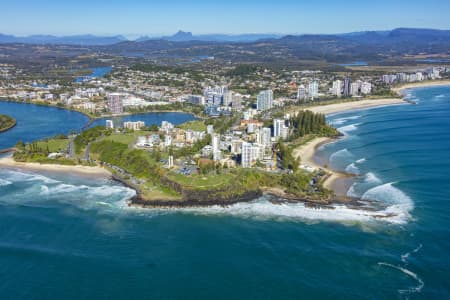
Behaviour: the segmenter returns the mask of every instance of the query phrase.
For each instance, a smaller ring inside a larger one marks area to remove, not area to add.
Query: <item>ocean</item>
[[[450,299],[450,206],[448,193],[450,189],[450,86],[407,90],[407,97],[417,103],[350,112],[330,116],[327,120],[345,133],[345,138],[321,148],[317,157],[326,160],[332,168],[357,174],[348,192],[349,196],[362,197],[366,202],[365,210],[337,206],[333,209],[306,208],[301,204],[273,204],[266,198],[225,207],[181,209],[145,209],[128,207],[126,201],[135,192],[114,182],[104,179],[0,169],[0,294],[2,299],[307,299]],[[11,131],[8,142],[0,138],[2,145],[15,143],[16,135]],[[0,112],[9,112],[0,102]]]

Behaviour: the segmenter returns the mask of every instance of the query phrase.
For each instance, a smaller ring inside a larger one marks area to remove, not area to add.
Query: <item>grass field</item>
[[[113,133],[109,136],[104,137],[102,140],[112,141],[121,143],[129,145],[135,142],[136,142],[138,136],[142,136],[146,135],[153,134],[153,132],[145,131],[133,131],[135,132],[127,133]]]
[[[229,184],[236,176],[232,174],[227,173],[216,175],[218,174],[210,175],[203,175],[199,174],[187,176],[180,174],[173,173],[169,175],[169,178],[175,181],[188,187],[201,188],[209,188],[220,187],[218,186]]]
[[[202,131],[206,131],[206,126],[202,120],[194,120],[196,121],[192,121],[181,124],[178,127],[185,130]]]
[[[47,141],[38,141],[37,143],[38,147],[44,150],[48,148],[50,152],[55,152],[62,151],[62,152],[66,151],[68,147],[69,141],[68,139],[50,139]],[[29,150],[29,145],[27,145],[27,149]]]

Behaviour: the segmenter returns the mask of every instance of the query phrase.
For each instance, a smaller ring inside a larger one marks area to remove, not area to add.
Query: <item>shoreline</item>
[[[355,175],[330,169],[326,164],[322,165],[316,161],[317,150],[324,145],[338,141],[340,138],[316,137],[304,144],[299,146],[294,149],[294,157],[301,157],[301,167],[306,170],[306,168],[321,169],[327,173],[323,178],[321,182],[324,188],[332,190],[334,194],[332,201],[325,203],[319,203],[315,201],[309,201],[306,199],[297,199],[294,201],[319,205],[330,205],[334,203],[352,203],[358,200],[346,196],[349,182],[351,182]],[[0,158],[0,166],[29,170],[55,172],[68,173],[72,173],[80,175],[101,176],[109,178],[114,178],[111,172],[101,167],[79,166],[31,163],[15,162],[12,157]],[[401,98],[372,99],[358,100],[350,102],[335,103],[326,105],[312,106],[304,109],[319,113],[329,115],[352,111],[369,109],[391,105],[411,104],[411,102],[406,101],[403,94]],[[244,196],[228,201],[207,201],[203,202],[195,200],[185,203],[166,201],[157,201],[152,204],[140,201],[139,197],[134,197],[129,200],[131,205],[136,205],[146,207],[159,207],[163,206],[176,207],[202,206],[221,205],[228,205],[240,202],[248,202],[250,198]],[[401,90],[423,87],[444,86],[450,85],[450,79],[445,81],[410,84],[393,89],[400,95]],[[270,188],[261,190],[264,194],[268,194],[283,198],[284,194]]]
[[[15,122],[11,125],[7,127],[3,128],[0,129],[0,133],[2,133],[10,130],[14,128],[17,124],[17,120],[13,118],[12,118],[14,121]]]
[[[383,98],[381,99],[372,99],[354,100],[356,101],[338,103],[323,105],[313,106],[305,108],[305,110],[309,110],[315,113],[321,113],[326,115],[330,115],[350,111],[361,110],[380,107],[394,105],[398,105],[410,103],[402,98]]]
[[[94,167],[78,165],[73,165],[45,164],[25,162],[17,162],[10,156],[5,157],[0,157],[0,167],[15,168],[24,170],[37,171],[45,171],[59,173],[74,174],[86,176],[91,176],[107,178],[111,178],[113,174],[106,169],[98,166]]]
[[[404,96],[402,92],[409,89],[425,88],[434,87],[445,86],[449,86],[450,84],[450,79],[443,79],[439,80],[432,80],[420,82],[403,84],[392,88],[393,91],[403,98]]]
[[[332,190],[336,196],[341,197],[347,197],[345,192],[341,187],[336,185],[337,182],[343,179],[350,179],[355,176],[352,174],[348,174],[344,172],[335,171],[325,165],[319,164],[315,159],[318,149],[324,145],[329,144],[335,142],[339,140],[339,138],[317,137],[312,140],[294,149],[293,154],[296,158],[300,157],[301,161],[300,169],[301,168],[306,170],[311,169],[315,171],[322,170],[326,172],[327,174],[322,182],[323,187],[329,190]]]
[[[413,104],[405,99],[405,96],[402,92],[409,89],[424,88],[442,86],[450,86],[450,79],[444,79],[446,80],[419,82],[407,84],[392,88],[401,98],[372,99],[358,100],[351,102],[347,102],[318,106],[313,106],[305,109],[318,113],[322,113],[328,116],[341,113],[376,108],[386,106],[406,104]],[[347,188],[345,181],[356,176],[345,172],[341,172],[320,166],[315,160],[319,148],[324,145],[337,141],[339,139],[325,138],[316,138],[311,141],[294,149],[294,156],[297,151],[298,156],[302,154],[307,158],[301,157],[301,163],[306,162],[310,167],[323,169],[329,174],[325,180],[322,183],[325,188],[330,189],[338,196],[346,197]]]
[[[88,112],[81,110],[68,106],[60,106],[50,103],[29,101],[29,102],[11,98],[7,98],[0,95],[0,101],[5,102],[19,103],[26,104],[32,104],[40,106],[56,108],[80,113],[89,118],[88,122],[84,127],[90,126],[94,121],[107,118],[119,117],[123,117],[133,115],[138,115],[152,113],[182,113],[189,114],[193,116],[198,119],[205,119],[205,117],[201,115],[196,114],[192,112],[184,111],[179,109],[175,110],[157,110],[141,112],[125,112],[121,114],[107,114],[99,116],[92,115]]]

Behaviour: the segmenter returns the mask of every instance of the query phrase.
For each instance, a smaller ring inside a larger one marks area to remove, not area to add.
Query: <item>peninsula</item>
[[[343,67],[347,72],[337,69],[300,71],[292,68],[235,63],[225,64],[211,58],[194,64],[171,64],[165,61],[156,62],[145,59],[124,60],[118,55],[107,60],[93,58],[83,63],[83,58],[79,57],[77,70],[98,69],[97,76],[84,76],[81,81],[72,67],[61,66],[49,72],[9,66],[0,67],[9,80],[0,84],[0,98],[12,101],[41,104],[79,111],[89,116],[90,120],[79,133],[74,131],[27,143],[17,142],[13,159],[3,159],[0,163],[9,166],[56,170],[109,176],[136,190],[136,196],[131,200],[131,204],[146,206],[190,206],[234,203],[252,200],[265,193],[276,195],[280,198],[317,204],[350,201],[336,184],[337,179],[349,177],[317,163],[314,158],[315,150],[325,143],[332,142],[343,135],[326,123],[326,115],[346,111],[406,103],[401,94],[401,89],[421,85],[447,84],[450,70],[445,66],[419,65],[415,68],[397,67],[379,69],[369,66],[361,70],[353,66]],[[198,118],[194,121],[178,125],[160,118],[146,118],[145,114],[156,115],[162,111],[187,112]],[[33,74],[33,81],[23,74]],[[91,67],[94,63],[101,67]]]
[[[7,115],[1,115],[0,113],[0,132],[3,132],[8,130],[16,126],[16,120],[13,118]]]

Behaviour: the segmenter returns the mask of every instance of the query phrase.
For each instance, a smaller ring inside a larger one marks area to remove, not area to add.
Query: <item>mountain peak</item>
[[[187,32],[180,30],[178,32],[173,35],[169,37],[168,36],[168,40],[175,41],[189,41],[194,39],[192,32]]]

